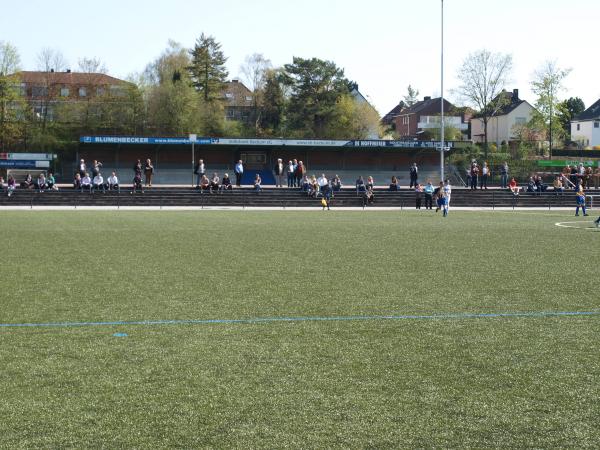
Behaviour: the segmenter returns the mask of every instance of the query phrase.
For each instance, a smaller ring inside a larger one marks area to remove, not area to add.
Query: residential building
[[[508,144],[519,139],[518,128],[526,124],[530,121],[535,108],[528,102],[519,98],[519,90],[515,88],[512,92],[504,91],[499,94],[491,103],[500,105],[498,111],[489,118],[487,130],[488,142],[495,142],[498,148],[504,143]],[[471,119],[471,136],[473,141],[477,143],[483,143],[485,140],[484,123],[481,116],[476,116]]]
[[[401,110],[399,114],[395,115],[393,119],[395,130],[400,139],[430,139],[428,131],[436,130],[440,129],[441,113],[441,98],[424,97],[424,99],[407,108]],[[468,138],[468,131],[469,127],[468,123],[469,115],[465,112],[461,112],[451,103],[444,98],[444,111],[445,115],[444,122],[446,126],[455,128],[461,131],[464,136]]]
[[[68,102],[87,102],[93,98],[105,96],[122,97],[127,96],[127,89],[134,85],[123,80],[101,73],[83,73],[67,71],[63,72],[52,71],[24,71],[18,72],[13,75],[20,83],[20,91],[32,108],[34,114],[49,120],[53,120],[55,115],[57,105]]]
[[[254,97],[253,92],[237,79],[233,79],[225,84],[223,95],[225,114],[225,118],[226,120],[243,122],[249,124],[253,119],[253,113],[255,109]]]
[[[600,100],[598,100],[571,122],[571,132],[572,140],[585,147],[592,146],[590,147],[600,146]]]
[[[365,105],[379,118],[379,113],[371,104],[367,99],[359,90],[357,83],[353,83],[351,87],[351,94],[355,100],[359,104]],[[367,139],[380,139],[380,132],[379,127],[375,126],[369,128]]]
[[[381,125],[385,127],[394,127],[394,118],[400,114],[407,106],[404,101],[400,101],[398,105],[397,105],[390,111],[381,119]]]

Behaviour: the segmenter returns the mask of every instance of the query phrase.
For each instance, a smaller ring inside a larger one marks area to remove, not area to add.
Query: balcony
[[[441,116],[421,116],[420,121],[418,124],[418,128],[422,130],[427,129],[435,129],[440,128]],[[445,116],[444,118],[445,126],[455,128],[459,130],[464,131],[468,130],[468,124],[462,122],[462,118],[458,116]]]

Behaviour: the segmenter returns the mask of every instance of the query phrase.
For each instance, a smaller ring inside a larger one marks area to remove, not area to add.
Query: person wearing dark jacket
[[[278,159],[276,164],[275,165],[274,170],[276,181],[276,187],[283,187],[283,180],[285,175],[286,169],[286,167],[283,162],[282,159]]]
[[[410,180],[410,184],[409,188],[413,188],[412,187],[417,185],[418,181],[418,168],[416,163],[413,163],[409,170]]]

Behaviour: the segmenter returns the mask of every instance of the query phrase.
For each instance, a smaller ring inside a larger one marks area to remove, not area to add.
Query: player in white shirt
[[[446,194],[447,202],[447,207],[449,206],[451,198],[451,192],[452,190],[451,185],[449,179],[446,179],[444,183],[444,190]]]

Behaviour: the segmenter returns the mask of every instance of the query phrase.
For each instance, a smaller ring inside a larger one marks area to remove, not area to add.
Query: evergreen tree
[[[193,85],[206,102],[221,98],[228,73],[225,67],[227,59],[221,49],[221,44],[216,41],[213,36],[206,36],[203,32],[199,38],[198,38],[194,47],[190,52],[191,58],[191,64],[188,68]]]
[[[580,114],[584,112],[586,108],[584,103],[582,99],[578,97],[571,97],[557,105],[558,111],[558,119],[560,123],[564,133],[564,135],[572,139],[571,136],[571,121]]]

